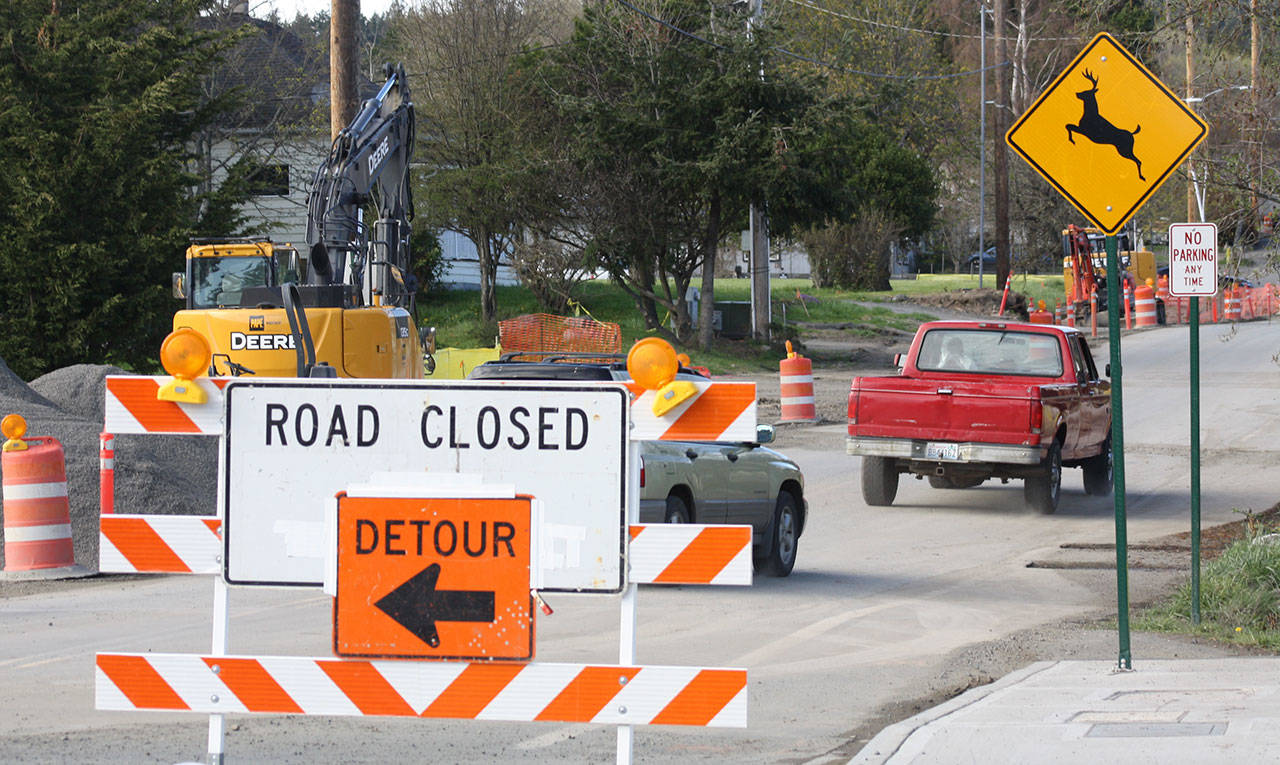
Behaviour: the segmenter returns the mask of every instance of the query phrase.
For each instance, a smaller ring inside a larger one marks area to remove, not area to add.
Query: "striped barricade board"
[[[747,718],[747,674],[745,669],[656,666],[622,666],[545,663],[376,661],[295,657],[210,656],[155,653],[133,654],[101,653],[96,656],[95,701],[98,710],[191,712],[209,714],[242,713],[347,716],[392,716],[510,721],[541,721],[622,725],[679,725],[713,727],[746,727]]]
[[[189,404],[158,400],[156,395],[162,385],[173,379],[166,376],[111,375],[106,377],[104,431],[115,434],[162,434],[221,435],[223,428],[223,402],[222,389],[230,382],[230,378],[199,378],[192,381],[208,395],[204,404]]]
[[[751,382],[723,382],[702,381],[694,383],[699,393],[662,416],[653,415],[652,409],[657,393],[631,383],[626,384],[632,394],[631,415],[633,423],[631,438],[637,440],[750,441],[756,438],[755,384]],[[155,397],[159,388],[171,378],[163,376],[112,375],[106,378],[104,431],[117,434],[188,434],[221,435],[223,427],[223,390],[231,378],[198,378],[194,382],[208,394],[208,401],[199,405],[160,401]]]
[[[641,584],[751,585],[752,581],[752,528],[748,525],[642,524],[629,526],[628,581]]]
[[[222,540],[220,535],[221,521],[211,516],[113,514],[100,516],[99,551],[99,571],[106,573],[173,573],[216,574],[221,571]]]
[[[752,583],[751,526],[684,524],[638,524],[629,526],[628,581],[635,584],[748,585]],[[220,536],[221,520],[209,516],[117,515],[100,515],[100,571],[107,573],[173,573],[216,574],[221,572],[222,541]]]
[[[756,390],[754,382],[715,382],[708,380],[693,383],[699,393],[661,416],[653,415],[653,404],[658,394],[633,383],[626,383],[632,395],[630,411],[632,424],[631,439],[638,440],[753,442],[756,438]]]

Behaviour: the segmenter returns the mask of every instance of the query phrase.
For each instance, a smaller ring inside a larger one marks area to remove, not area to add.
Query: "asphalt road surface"
[[[1066,470],[1061,508],[1051,517],[1024,510],[1021,482],[942,491],[905,476],[893,507],[868,509],[859,496],[858,460],[844,454],[843,425],[782,429],[778,447],[798,461],[806,474],[810,515],[794,573],[787,579],[757,578],[752,587],[644,587],[639,597],[637,662],[748,668],[750,726],[745,729],[637,728],[634,747],[638,762],[831,762],[847,760],[894,709],[910,715],[913,700],[932,700],[1020,665],[1022,642],[1071,621],[1115,612],[1115,579],[1104,562],[1062,544],[1114,542],[1112,501],[1084,495],[1079,470]],[[93,654],[106,650],[207,652],[213,583],[206,577],[122,577],[48,585],[40,591],[0,589],[0,757],[6,761],[90,761],[171,762],[202,759],[206,750],[206,717],[100,712],[93,710]],[[229,719],[227,762],[383,762],[406,758],[435,762],[609,761],[614,755],[615,729],[588,725],[482,723],[420,720],[243,716]],[[1240,519],[1237,511],[1266,509],[1280,499],[1276,435],[1280,430],[1280,324],[1253,323],[1237,328],[1205,327],[1202,336],[1203,512],[1206,525]],[[1188,335],[1185,327],[1142,332],[1124,338],[1124,399],[1130,542],[1187,530],[1189,514]],[[329,656],[331,635],[330,601],[315,590],[235,589],[231,601],[231,653]],[[610,596],[549,597],[555,613],[538,621],[538,660],[613,663],[618,658],[619,600]],[[1130,576],[1135,599],[1167,585],[1176,572],[1135,569]],[[1097,631],[1071,654],[1114,659],[1115,632]],[[1135,636],[1135,662],[1154,639]],[[1031,561],[1061,561],[1063,566],[1027,567]]]

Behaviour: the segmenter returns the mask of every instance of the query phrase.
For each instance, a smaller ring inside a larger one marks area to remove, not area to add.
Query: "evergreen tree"
[[[226,212],[226,199],[203,200],[191,192],[196,181],[188,171],[193,135],[210,121],[222,105],[200,101],[198,84],[230,39],[224,34],[197,31],[195,22],[202,0],[10,0],[0,5],[0,265],[0,356],[20,375],[28,379],[57,367],[79,362],[108,363],[154,370],[160,342],[168,331],[174,306],[168,291],[172,267],[188,236],[200,228],[200,210]]]

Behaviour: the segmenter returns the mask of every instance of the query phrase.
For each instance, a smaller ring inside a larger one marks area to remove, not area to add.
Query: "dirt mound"
[[[28,436],[53,436],[63,445],[76,561],[87,568],[97,568],[98,555],[99,477],[99,433],[103,430],[104,376],[121,372],[117,367],[82,364],[56,370],[27,385],[0,360],[0,414],[19,413],[28,421]],[[181,436],[120,435],[116,437],[115,490],[115,510],[120,513],[173,514],[214,514],[216,505],[217,438]]]
[[[1002,292],[994,289],[959,289],[936,293],[913,295],[909,298],[913,302],[973,314],[977,316],[994,316],[998,314],[1002,298]],[[1024,321],[1028,318],[1027,300],[1024,295],[1010,290],[1005,308],[1005,315],[1012,316]]]

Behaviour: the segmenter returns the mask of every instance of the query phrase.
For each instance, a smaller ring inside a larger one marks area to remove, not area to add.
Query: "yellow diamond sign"
[[[1209,127],[1114,38],[1104,32],[1095,37],[1006,134],[1006,142],[1090,220],[1108,234],[1115,234],[1205,137]]]

